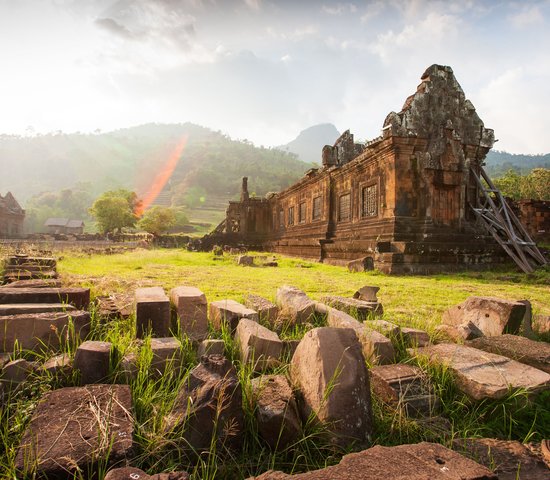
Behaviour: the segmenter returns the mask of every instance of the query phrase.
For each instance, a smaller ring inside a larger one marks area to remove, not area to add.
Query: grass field
[[[409,326],[417,325],[429,329],[440,323],[443,311],[473,295],[494,296],[517,300],[527,299],[532,302],[534,312],[550,314],[550,268],[529,275],[507,270],[495,272],[475,272],[427,276],[389,276],[377,272],[351,273],[344,267],[333,266],[276,255],[278,267],[245,267],[237,265],[235,256],[216,257],[210,253],[190,252],[183,250],[137,250],[126,254],[109,256],[67,255],[58,263],[58,269],[63,279],[72,284],[82,284],[90,287],[93,295],[115,292],[126,292],[138,286],[158,285],[168,289],[180,285],[196,286],[202,290],[210,301],[228,298],[240,301],[249,293],[254,293],[273,300],[278,287],[286,284],[296,286],[304,291],[312,298],[317,300],[326,295],[350,296],[362,285],[373,285],[381,287],[378,295],[383,304],[385,312],[384,318]]]
[[[255,293],[273,300],[278,287],[285,284],[296,285],[316,300],[328,294],[349,296],[362,285],[376,285],[385,310],[383,318],[402,325],[423,328],[435,336],[434,329],[440,322],[443,311],[472,295],[489,295],[512,299],[529,299],[536,313],[550,314],[550,270],[543,270],[531,275],[505,270],[494,272],[428,276],[389,276],[374,272],[350,273],[344,268],[277,256],[278,267],[245,267],[236,265],[234,256],[215,257],[212,253],[161,250],[138,250],[119,255],[91,255],[66,252],[57,265],[64,284],[90,286],[93,296],[117,292],[130,294],[138,286],[162,286],[167,290],[180,284],[199,287],[210,301],[226,298],[242,301],[246,294]],[[237,345],[226,330],[210,334],[224,339],[226,354],[235,366],[242,390],[246,429],[243,435],[243,448],[237,452],[224,452],[214,448],[190,461],[178,446],[178,437],[162,430],[162,417],[170,411],[174,399],[198,360],[193,345],[182,335],[181,356],[184,360],[181,371],[174,370],[159,378],[148,374],[152,356],[147,339],[139,354],[139,374],[130,383],[133,398],[135,451],[130,463],[151,473],[184,469],[192,474],[192,480],[238,479],[260,474],[269,469],[300,472],[336,463],[346,451],[334,448],[326,440],[325,431],[317,426],[306,425],[302,437],[290,447],[280,451],[271,451],[258,435],[251,381],[254,375],[249,366],[240,362]],[[457,390],[451,372],[409,357],[397,338],[398,360],[420,366],[430,377],[443,406],[444,425],[422,423],[406,416],[400,410],[383,405],[373,397],[374,429],[373,444],[393,445],[433,440],[451,447],[453,439],[471,437],[494,437],[528,442],[550,437],[550,391],[529,402],[525,392],[511,391],[506,398],[496,401],[474,402]],[[8,395],[0,412],[0,478],[20,479],[14,468],[14,459],[20,439],[39,399],[47,391],[62,386],[78,384],[78,375],[63,379],[36,372],[28,383]],[[120,358],[128,353],[137,352],[134,319],[105,322],[93,311],[91,339],[112,342]],[[43,353],[15,351],[12,358],[27,358],[42,362],[54,352]],[[122,364],[114,362],[109,381],[122,382]],[[288,362],[267,373],[288,373]],[[73,356],[77,343],[66,344],[66,352]],[[85,471],[74,476],[80,480],[88,478]]]

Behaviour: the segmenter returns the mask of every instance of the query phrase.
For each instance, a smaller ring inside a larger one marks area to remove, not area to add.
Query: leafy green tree
[[[170,229],[176,224],[177,220],[176,214],[172,208],[159,206],[155,206],[145,211],[145,212],[138,223],[139,228],[154,235],[158,235]]]
[[[500,189],[504,196],[517,200],[523,199],[550,200],[550,169],[542,168],[535,168],[526,175],[522,175],[513,170],[508,170],[505,174],[498,178],[494,179],[495,185]]]
[[[106,233],[118,231],[125,227],[132,227],[136,224],[137,218],[135,211],[139,207],[140,203],[135,193],[122,189],[114,191],[109,191],[102,194],[93,204],[90,210],[91,215],[95,218],[98,228],[102,233]]]

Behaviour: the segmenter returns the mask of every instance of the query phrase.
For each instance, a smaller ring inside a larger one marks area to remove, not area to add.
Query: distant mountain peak
[[[284,145],[277,147],[282,150],[294,153],[304,162],[313,163],[320,163],[323,145],[333,145],[340,135],[340,133],[334,125],[330,123],[323,123],[312,126],[301,131],[295,139]]]

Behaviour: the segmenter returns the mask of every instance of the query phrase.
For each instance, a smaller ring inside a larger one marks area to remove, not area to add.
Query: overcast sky
[[[193,122],[266,146],[287,143],[301,130],[317,123],[333,122],[340,131],[350,128],[360,141],[377,136],[387,113],[400,110],[406,97],[414,92],[423,71],[434,62],[450,66],[487,127],[493,128],[499,141],[494,148],[519,153],[549,153],[550,143],[550,1],[408,1],[146,0],[0,0],[0,133],[50,132],[105,131],[150,122]]]

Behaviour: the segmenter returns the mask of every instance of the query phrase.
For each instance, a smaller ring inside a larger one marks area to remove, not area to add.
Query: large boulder
[[[283,286],[278,289],[276,295],[276,301],[280,308],[280,313],[290,324],[303,323],[308,322],[316,312],[316,307],[315,302],[310,299],[302,290],[292,286]]]
[[[395,359],[395,350],[390,339],[377,331],[368,327],[365,323],[361,323],[349,315],[334,308],[328,307],[327,312],[327,324],[332,327],[339,328],[350,328],[355,331],[361,344],[364,357],[371,363],[378,363],[383,364],[392,363]]]
[[[172,432],[181,444],[183,448],[191,454],[209,450],[214,440],[217,444],[217,452],[230,448],[237,448],[241,445],[244,426],[244,416],[242,408],[242,390],[234,368],[229,360],[220,355],[210,355],[201,357],[201,363],[190,372],[189,378],[177,397],[170,414],[164,418],[164,432]]]
[[[424,480],[498,480],[498,477],[487,468],[441,445],[423,442],[423,443],[390,447],[376,446],[361,452],[345,455],[338,465],[305,473],[293,475],[270,471],[248,480],[314,480]]]
[[[270,375],[256,378],[251,381],[256,404],[256,415],[259,433],[273,450],[283,450],[298,440],[301,435],[301,423],[297,405],[290,385],[286,377],[282,375]]]
[[[518,333],[526,311],[526,306],[523,302],[514,301],[492,297],[470,297],[461,304],[453,307],[444,312],[442,320],[442,324],[457,330],[461,327],[470,323],[482,332],[486,336],[502,335],[504,333],[509,333],[513,334]],[[462,336],[457,332],[457,337]]]
[[[34,475],[47,478],[71,478],[79,471],[91,475],[96,469],[98,464],[110,465],[126,461],[131,455],[133,427],[131,391],[127,385],[88,385],[84,387],[70,387],[54,390],[45,394],[40,401],[23,436],[15,461],[15,468],[26,478]]]
[[[331,442],[340,445],[348,445],[353,442],[362,445],[370,443],[373,426],[369,379],[365,361],[356,333],[353,329],[323,327],[314,329],[306,333],[296,350],[292,359],[290,371],[293,385],[299,389],[302,397],[301,408],[303,417],[307,419],[312,415],[314,419],[326,427],[331,436]]]
[[[235,339],[239,347],[242,363],[253,362],[253,367],[255,371],[261,371],[278,364],[282,353],[283,344],[276,333],[250,319],[242,318],[239,322],[236,330]]]

